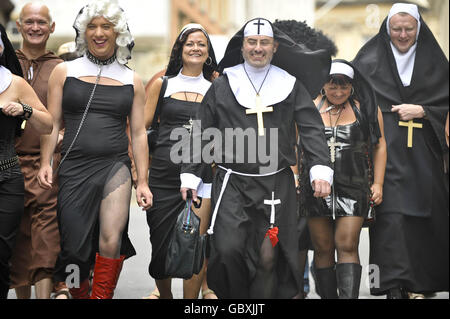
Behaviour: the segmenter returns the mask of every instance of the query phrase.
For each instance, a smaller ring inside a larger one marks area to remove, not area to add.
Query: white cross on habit
[[[271,226],[273,226],[275,222],[275,205],[280,204],[281,204],[281,200],[279,199],[274,200],[274,192],[272,192],[272,199],[270,200],[264,200],[264,204],[266,205],[270,205],[271,206],[271,210],[270,221]]]
[[[260,136],[264,136],[264,130],[263,113],[268,112],[273,112],[273,108],[272,106],[268,107],[262,107],[261,99],[258,93],[256,96],[255,104],[255,108],[249,109],[246,110],[246,114],[255,114],[257,115],[258,129],[258,135]]]

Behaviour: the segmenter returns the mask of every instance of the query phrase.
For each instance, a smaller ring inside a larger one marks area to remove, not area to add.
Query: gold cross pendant
[[[399,121],[399,126],[407,127],[408,129],[408,139],[407,146],[408,148],[412,148],[413,146],[413,129],[416,128],[423,128],[423,124],[413,122],[413,120],[411,120],[407,122]]]
[[[264,128],[263,117],[263,113],[269,112],[273,112],[273,108],[272,106],[268,107],[262,107],[261,99],[258,93],[256,96],[255,104],[255,108],[249,109],[246,110],[246,114],[255,114],[257,115],[258,129],[258,135],[260,136],[264,136],[265,129]]]

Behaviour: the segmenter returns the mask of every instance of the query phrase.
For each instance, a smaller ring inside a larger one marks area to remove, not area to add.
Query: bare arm
[[[53,175],[53,171],[50,163],[57,144],[59,132],[62,125],[62,106],[63,88],[66,75],[66,67],[64,63],[61,63],[54,69],[50,76],[48,84],[48,110],[53,118],[53,129],[50,135],[42,135],[40,140],[41,142],[41,167],[38,176],[38,180],[41,187],[48,188],[52,187]]]
[[[154,81],[150,87],[148,96],[147,100],[145,104],[144,116],[145,120],[145,127],[148,128],[151,124],[153,120],[154,115],[160,92],[162,85],[163,82],[161,78],[159,78]]]
[[[42,134],[49,134],[52,129],[52,117],[50,114],[40,101],[31,86],[21,77],[14,75],[10,88],[14,91],[14,96],[17,96],[18,102],[13,101],[9,102],[2,106],[2,112],[6,115],[13,116],[15,117],[24,115],[24,111],[23,106],[19,102],[29,105],[33,109],[31,117],[26,121]]]
[[[152,195],[148,187],[148,147],[145,126],[144,114],[145,94],[144,87],[141,80],[137,74],[135,74],[134,83],[134,98],[130,118],[131,141],[132,145],[133,154],[135,162],[137,174],[137,179],[136,194],[138,205],[145,210],[151,207],[153,202]]]
[[[371,187],[372,193],[372,199],[376,205],[382,204],[383,196],[383,188],[387,157],[387,148],[384,133],[384,126],[382,113],[380,109],[378,109],[378,119],[380,131],[382,136],[379,138],[379,142],[374,148],[374,154],[373,158],[374,166],[374,181]]]

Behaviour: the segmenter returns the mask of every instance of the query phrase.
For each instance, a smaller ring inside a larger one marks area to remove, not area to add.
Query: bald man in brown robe
[[[25,125],[22,136],[16,140],[16,148],[25,182],[25,209],[17,239],[16,245],[11,262],[11,288],[16,288],[16,294],[19,299],[26,299],[31,297],[31,286],[35,285],[36,299],[49,299],[53,288],[53,270],[60,248],[56,209],[57,193],[58,187],[55,182],[51,190],[40,188],[36,176],[40,166],[40,136],[31,126]],[[55,24],[52,20],[49,10],[45,5],[28,3],[22,8],[17,26],[23,38],[22,48],[16,52],[22,67],[24,77],[33,88],[43,104],[47,107],[47,87],[50,74],[55,66],[63,61],[54,54],[46,50],[47,40],[55,28]],[[55,169],[60,161],[60,152],[55,152],[53,163]]]

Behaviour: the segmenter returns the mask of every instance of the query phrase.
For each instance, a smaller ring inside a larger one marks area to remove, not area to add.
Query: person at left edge
[[[0,23],[0,204],[0,299],[7,299],[10,283],[10,261],[24,208],[24,181],[19,162],[14,146],[14,138],[21,133],[21,124],[24,119],[35,128],[38,134],[49,134],[52,129],[52,118],[31,87],[22,77],[21,67],[12,45],[7,36],[4,28]]]
[[[143,84],[138,75],[126,66],[134,43],[127,24],[125,14],[116,1],[101,1],[90,3],[81,9],[75,21],[77,51],[84,54],[81,58],[58,65],[52,73],[49,82],[48,108],[54,119],[54,129],[52,134],[42,138],[41,165],[38,178],[43,187],[51,187],[53,171],[50,165],[50,159],[56,144],[58,131],[63,120],[65,127],[65,136],[62,148],[63,156],[59,171],[58,218],[61,236],[61,250],[55,266],[55,281],[64,283],[69,274],[65,272],[68,265],[78,265],[81,285],[68,288],[73,298],[112,299],[124,260],[136,253],[127,235],[132,182],[128,152],[128,140],[126,132],[127,116],[130,120],[133,151],[138,175],[136,194],[138,205],[145,210],[152,206],[152,195],[147,185],[148,148],[144,123],[144,111],[145,97]],[[89,297],[89,272],[92,261],[92,254],[96,251],[92,291]]]
[[[59,235],[56,208],[57,193],[58,189],[56,181],[51,189],[47,190],[40,187],[36,178],[40,163],[40,138],[31,125],[25,125],[22,135],[16,139],[16,148],[25,182],[25,208],[13,255],[11,259],[11,288],[14,288],[18,299],[26,299],[31,297],[31,286],[35,285],[35,294],[37,299],[49,299],[53,289],[53,270],[59,250]],[[52,18],[49,8],[44,4],[35,2],[24,5],[16,22],[17,27],[23,39],[22,46],[16,53],[27,81],[33,88],[45,107],[47,103],[47,97],[48,79],[55,66],[63,61],[54,54],[46,49],[48,39],[55,29],[55,23]],[[53,158],[54,168],[58,165],[60,158],[60,148],[63,136],[61,131],[58,142],[58,146]]]

